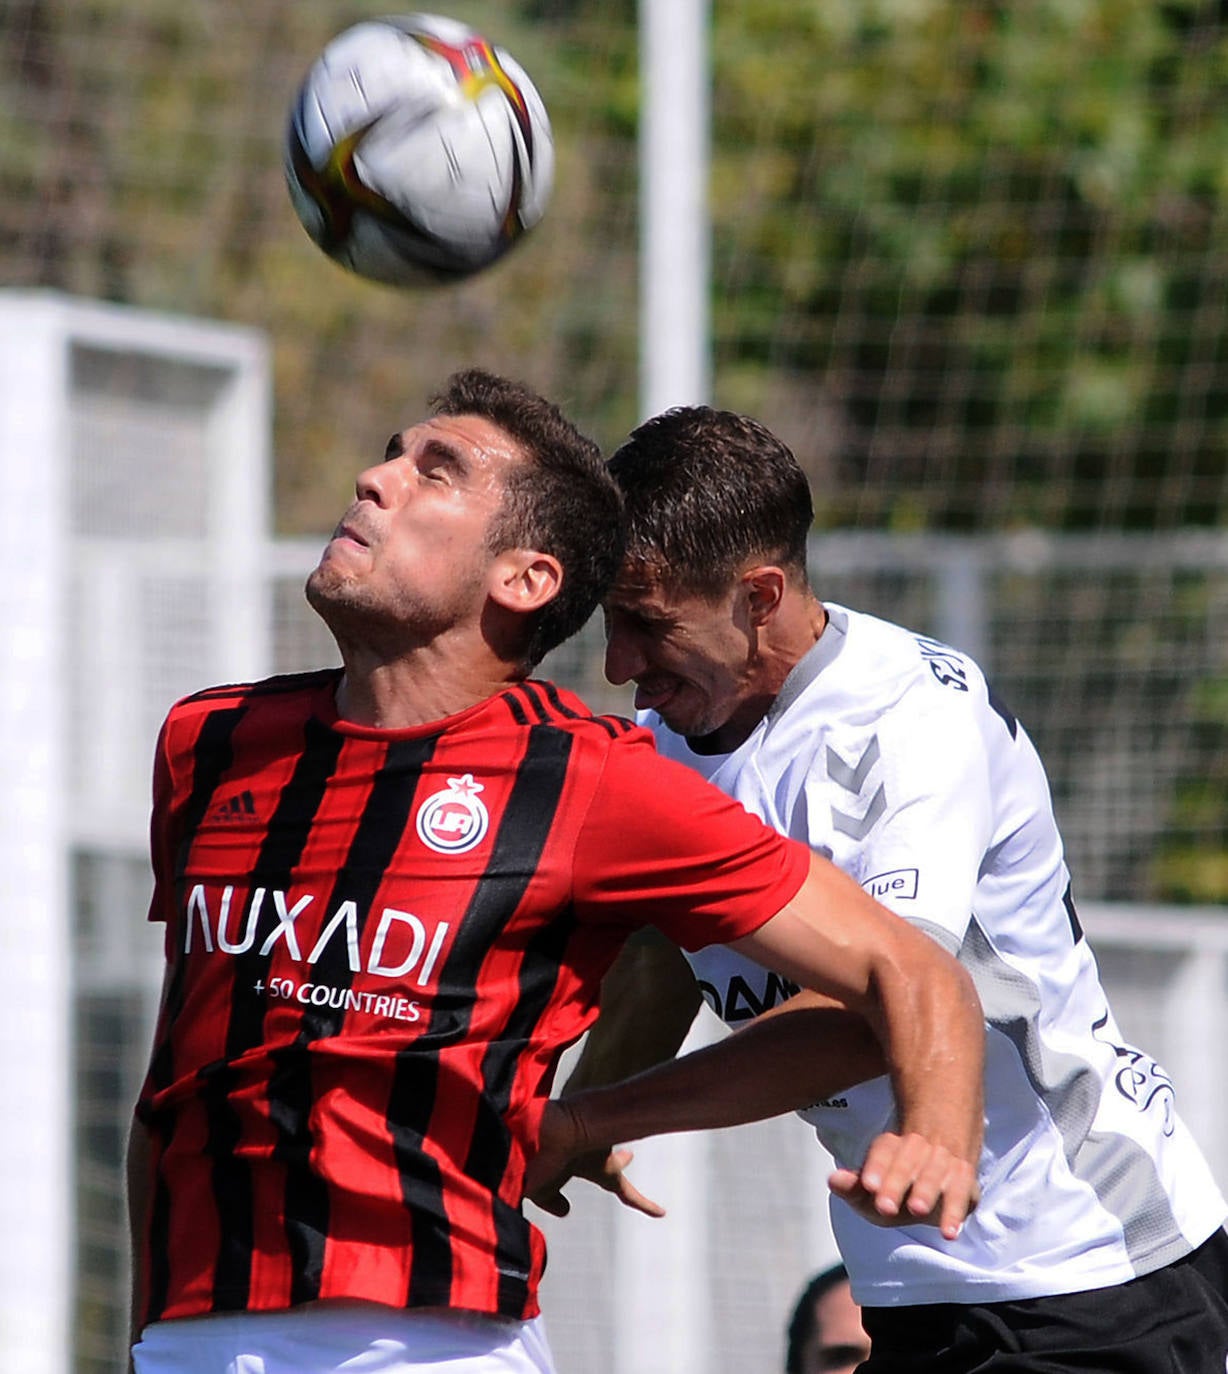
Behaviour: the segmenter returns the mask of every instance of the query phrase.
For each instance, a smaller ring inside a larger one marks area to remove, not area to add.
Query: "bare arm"
[[[607,1086],[594,1086],[565,1095],[543,1132],[543,1145],[550,1131],[558,1130],[558,1143],[566,1148],[597,1148],[654,1135],[726,1127],[747,1123],[802,1108],[885,1072],[885,1061],[878,1041],[865,1019],[805,990],[720,1041]]]
[[[567,1203],[560,1191],[571,1170],[616,1194],[625,1204],[657,1216],[661,1208],[634,1189],[622,1172],[633,1156],[627,1150],[606,1151],[616,1143],[666,1133],[727,1127],[802,1108],[887,1071],[882,1050],[867,1021],[820,994],[805,990],[713,1045],[674,1060],[701,999],[689,966],[677,947],[652,931],[652,939],[627,945],[602,986],[602,1012],[560,1102],[547,1105],[538,1152],[528,1169],[527,1190],[537,1204],[557,1215],[566,1215]]]
[[[616,1082],[672,1058],[681,1046],[703,1001],[691,970],[679,948],[651,927],[632,935],[602,982],[600,1016],[588,1034],[581,1054],[562,1092],[566,1097],[586,1088]]]
[[[688,1033],[702,1000],[691,969],[678,947],[653,928],[647,926],[631,936],[602,981],[600,1017],[588,1032],[580,1055],[561,1093],[568,1098],[586,1089],[619,1081],[673,1058]],[[624,1171],[633,1158],[631,1150],[609,1148],[617,1142],[612,1139],[590,1149],[576,1142],[560,1152],[543,1140],[526,1174],[525,1193],[536,1205],[555,1216],[567,1216],[571,1206],[562,1189],[573,1176],[581,1177],[614,1194],[625,1205],[655,1217],[663,1214],[663,1209],[636,1189]],[[557,1110],[550,1103],[547,1114]],[[549,1133],[549,1120],[542,1127]]]
[[[839,1171],[831,1178],[834,1190],[861,1211],[893,1219],[905,1208],[912,1220],[935,1218],[948,1238],[953,1238],[980,1195],[975,1178],[983,1134],[984,1016],[968,973],[938,944],[871,899],[851,878],[815,855],[803,889],[777,916],[733,947],[863,1014],[882,1045],[895,1094],[899,1133],[881,1136],[873,1143],[859,1172]]]
[[[979,1196],[975,1173],[981,1143],[984,1034],[981,1008],[966,972],[934,942],[874,902],[856,883],[816,855],[808,879],[793,901],[757,932],[732,946],[818,992],[793,999],[717,1045],[607,1089],[586,1091],[549,1106],[542,1126],[542,1149],[530,1177],[541,1178],[572,1153],[647,1135],[736,1124],[802,1106],[884,1071],[890,1072],[898,1104],[899,1132],[878,1137],[858,1172],[839,1170],[831,1179],[833,1190],[864,1214],[882,1222],[932,1221],[952,1238]]]

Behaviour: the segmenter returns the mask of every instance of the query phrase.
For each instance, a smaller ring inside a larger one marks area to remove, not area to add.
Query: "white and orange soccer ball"
[[[461,22],[425,13],[363,21],[339,34],[323,50],[304,77],[291,113],[286,139],[285,171],[293,205],[309,236],[334,260],[364,277],[399,286],[457,280],[491,265],[542,218],[552,187],[554,164],[552,134],[546,107],[526,72],[509,54]]]

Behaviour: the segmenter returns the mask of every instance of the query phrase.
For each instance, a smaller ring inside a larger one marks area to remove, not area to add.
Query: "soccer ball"
[[[361,276],[399,286],[457,280],[491,265],[542,218],[553,182],[553,143],[547,110],[528,76],[509,54],[459,21],[424,13],[360,22],[328,43],[306,75],[293,106],[286,138],[285,171],[293,206],[311,238],[333,259]]]

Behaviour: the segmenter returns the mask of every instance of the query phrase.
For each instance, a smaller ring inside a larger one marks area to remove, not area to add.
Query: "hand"
[[[915,1133],[902,1136],[885,1132],[873,1141],[860,1171],[838,1168],[828,1179],[830,1189],[865,1219],[881,1226],[936,1225],[947,1240],[955,1240],[966,1217],[975,1209],[981,1195],[973,1165],[965,1159]]]
[[[665,1216],[664,1208],[635,1189],[624,1173],[634,1156],[630,1150],[620,1149],[586,1151],[587,1139],[580,1116],[564,1099],[554,1099],[547,1103],[541,1122],[538,1151],[527,1165],[524,1188],[525,1196],[551,1215],[562,1217],[570,1212],[570,1203],[561,1190],[570,1177],[583,1177],[616,1196],[622,1204],[652,1217]]]

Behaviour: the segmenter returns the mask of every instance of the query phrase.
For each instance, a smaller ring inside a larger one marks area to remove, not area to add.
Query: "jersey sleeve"
[[[154,883],[147,919],[152,922],[167,922],[173,911],[173,856],[174,852],[173,825],[174,784],[169,758],[169,738],[171,723],[169,718],[161,727],[154,756],[150,832],[150,856]]]
[[[688,951],[737,939],[758,929],[796,895],[808,873],[811,854],[806,846],[783,837],[690,770],[657,754],[649,738],[637,732],[612,746],[576,845],[573,879],[574,903],[579,919],[636,927],[653,925]]]
[[[949,698],[938,698],[930,711],[881,723],[883,812],[851,854],[839,863],[879,902],[933,934],[953,952],[962,942],[971,915],[982,859],[990,844],[993,821],[990,768],[973,698],[952,693]],[[830,819],[831,807],[816,804],[810,806],[811,827]]]

